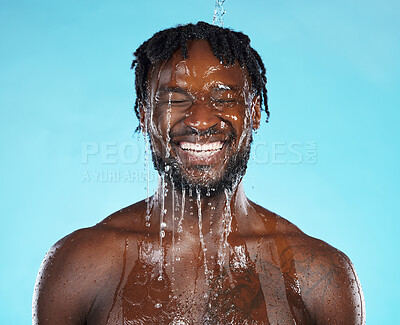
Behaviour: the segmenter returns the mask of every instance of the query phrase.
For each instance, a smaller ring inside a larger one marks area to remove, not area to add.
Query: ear
[[[260,97],[258,96],[254,96],[252,100],[251,107],[252,120],[253,130],[255,130],[259,128],[260,127],[261,113]]]

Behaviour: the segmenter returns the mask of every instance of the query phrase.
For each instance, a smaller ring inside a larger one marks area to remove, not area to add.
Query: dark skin
[[[164,176],[164,190],[161,182],[149,205],[143,201],[116,212],[94,227],[78,230],[55,244],[46,256],[40,271],[35,289],[33,313],[34,324],[193,324],[203,323],[208,324],[366,324],[362,291],[353,266],[347,256],[324,242],[306,235],[288,221],[250,201],[245,195],[240,176],[232,189],[206,195],[177,189],[169,178]],[[237,65],[225,67],[214,57],[207,41],[192,41],[188,43],[189,56],[185,61],[177,51],[166,63],[156,65],[150,74],[149,102],[141,108],[141,127],[148,130],[154,152],[161,157],[168,157],[177,163],[183,178],[201,187],[218,182],[225,171],[230,157],[243,152],[250,143],[251,132],[259,126],[261,114],[258,97],[252,94],[247,72]],[[191,150],[190,145],[212,145],[214,149],[205,151]],[[226,225],[229,219],[230,231],[226,232]],[[160,237],[160,223],[165,235]],[[150,221],[145,217],[150,210]]]

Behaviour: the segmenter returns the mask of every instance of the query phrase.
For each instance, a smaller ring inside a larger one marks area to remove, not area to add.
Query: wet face
[[[226,188],[230,189],[239,181],[245,172],[249,155],[253,129],[258,127],[260,118],[259,99],[251,93],[251,83],[246,69],[240,67],[238,63],[232,66],[224,66],[213,54],[209,42],[202,40],[188,41],[188,59],[183,59],[179,50],[167,61],[156,65],[151,72],[149,78],[149,101],[141,112],[141,125],[149,133],[155,167],[161,173],[166,173],[177,187],[198,188],[204,193],[216,193]]]

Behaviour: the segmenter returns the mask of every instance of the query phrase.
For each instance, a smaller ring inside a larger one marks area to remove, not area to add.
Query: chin
[[[215,196],[222,193],[227,190],[232,191],[238,186],[246,171],[248,162],[250,155],[250,145],[249,145],[236,154],[232,155],[221,170],[217,171],[213,171],[211,166],[203,166],[201,165],[195,166],[192,172],[184,167],[173,158],[163,158],[152,150],[152,158],[154,166],[160,175],[164,174],[168,181],[172,183],[177,191],[185,191],[187,195],[196,196],[199,192],[201,197],[210,196]]]

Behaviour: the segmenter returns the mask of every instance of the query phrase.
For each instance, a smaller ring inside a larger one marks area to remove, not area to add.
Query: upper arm
[[[93,299],[91,290],[87,285],[86,279],[89,275],[88,271],[82,263],[82,257],[84,253],[74,241],[79,237],[75,234],[68,236],[53,246],[46,255],[44,259],[38,274],[35,286],[32,309],[33,311],[33,324],[37,324],[44,325],[48,324],[55,325],[59,324],[68,325],[72,325],[85,324],[86,313],[88,309],[88,304]]]
[[[309,268],[307,276],[303,276],[302,281],[304,285],[303,298],[310,312],[314,317],[317,324],[327,324],[360,325],[365,324],[365,307],[362,289],[353,265],[346,255],[329,246],[329,249],[326,246],[321,249],[317,249],[310,253],[309,259],[302,259],[307,260]]]

